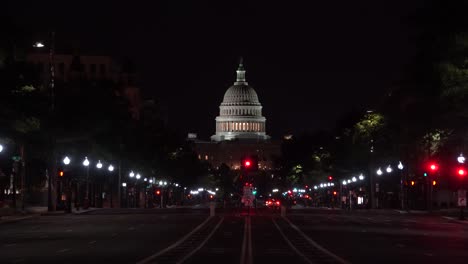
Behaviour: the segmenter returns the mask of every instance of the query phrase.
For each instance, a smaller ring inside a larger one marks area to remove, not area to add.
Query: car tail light
[[[278,201],[277,200],[276,205],[280,205],[280,202]]]

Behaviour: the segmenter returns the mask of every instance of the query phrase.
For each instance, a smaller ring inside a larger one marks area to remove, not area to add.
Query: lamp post
[[[461,220],[465,220],[464,211],[464,207],[466,207],[466,190],[463,189],[463,181],[466,173],[463,165],[462,167],[458,169],[458,176],[460,176],[460,186],[457,193],[458,193],[458,205],[460,208],[459,219]],[[461,165],[465,163],[465,158],[462,153],[457,157],[457,162]],[[464,204],[460,202],[463,200],[465,201],[465,205],[462,205]]]
[[[125,203],[123,203],[125,208],[126,206],[127,208],[127,195],[128,197],[127,190],[127,184],[128,183],[124,182],[122,183],[122,187],[124,191]],[[120,189],[120,186],[119,187]]]
[[[50,75],[49,82],[50,104],[49,115],[51,118],[47,124],[50,140],[50,147],[51,151],[49,167],[46,171],[48,182],[48,211],[56,211],[56,187],[55,189],[57,170],[57,164],[56,141],[55,132],[51,124],[51,119],[52,120],[55,113],[55,64],[54,60],[55,52],[55,33],[53,30],[50,34],[49,57],[49,71]],[[43,48],[46,46],[40,42],[36,42],[32,47],[39,48]]]
[[[68,176],[66,177],[65,178],[65,184],[67,189],[66,192],[66,201],[67,205],[65,211],[66,209],[66,213],[71,213],[71,205],[72,207],[71,201],[72,197],[71,184],[71,180]],[[68,166],[71,162],[70,158],[67,155],[62,161],[65,166]]]
[[[84,203],[84,207],[87,208],[88,208],[89,204],[89,167],[90,163],[86,156],[85,159],[82,164],[85,166],[86,170],[86,189]]]
[[[140,202],[140,186],[139,181],[141,177],[141,176],[138,172],[135,177],[136,178],[134,192],[135,190],[134,195],[135,207],[138,208],[139,208]]]
[[[108,167],[108,171],[109,171],[111,176],[110,187],[110,207],[113,208],[113,186],[114,178],[112,173],[114,170],[114,168],[112,164],[111,163]]]
[[[407,206],[406,205],[407,195],[406,193],[407,189],[404,184],[406,180],[403,177],[404,174],[402,172],[404,168],[404,167],[401,161],[399,161],[399,163],[397,166],[400,176],[401,197],[401,206],[402,210],[405,210]]]

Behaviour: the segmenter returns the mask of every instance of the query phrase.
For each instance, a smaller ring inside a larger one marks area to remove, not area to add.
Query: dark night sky
[[[388,89],[407,76],[407,71],[414,59],[416,49],[415,42],[418,32],[413,24],[412,16],[425,8],[423,1],[312,1],[307,5],[281,1],[288,6],[268,2],[254,4],[238,1],[217,1],[213,4],[183,1],[128,1],[124,4],[113,1],[76,1],[74,5],[66,1],[11,1],[3,12],[16,24],[41,34],[51,28],[57,31],[57,47],[79,46],[83,53],[89,52],[130,57],[135,61],[146,93],[156,95],[167,108],[170,125],[182,133],[197,132],[205,139],[214,133],[216,116],[225,90],[234,82],[238,56],[244,56],[248,82],[255,88],[264,107],[264,114],[267,119],[267,132],[277,138],[286,133],[299,133],[305,130],[332,128],[338,118],[351,109],[370,107],[383,96]]]

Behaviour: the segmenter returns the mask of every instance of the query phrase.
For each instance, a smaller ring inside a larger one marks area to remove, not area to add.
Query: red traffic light
[[[429,169],[432,171],[437,171],[439,167],[438,164],[434,163],[430,163],[429,165]]]
[[[333,177],[332,176],[328,176],[328,180],[331,181],[333,180]]]
[[[337,194],[337,192],[335,191],[333,191],[333,195],[336,196]]]
[[[160,190],[157,190],[156,193],[156,195],[160,195]]]
[[[462,168],[459,168],[457,171],[458,175],[461,176],[465,176],[466,174],[466,170]]]
[[[244,166],[247,168],[249,168],[252,164],[250,160],[245,160],[244,162]]]

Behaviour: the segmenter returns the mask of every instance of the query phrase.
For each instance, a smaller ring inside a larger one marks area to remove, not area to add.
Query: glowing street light
[[[141,176],[138,172],[136,175],[136,178],[137,180],[141,178]]]
[[[127,183],[123,182],[122,185],[122,187],[126,187],[127,185]]]
[[[0,152],[4,151],[3,150],[3,145],[0,144]]]
[[[393,172],[392,171],[392,169],[390,165],[386,168],[386,172],[389,173]]]
[[[136,175],[134,173],[132,170],[129,174],[129,177],[132,178]]]
[[[153,183],[153,180],[151,179],[150,178],[149,183]]]
[[[465,158],[461,152],[460,156],[457,157],[457,159],[458,163],[464,164],[463,163],[465,162]]]
[[[101,169],[103,165],[100,160],[99,160],[97,164],[96,165],[97,168],[100,169]]]
[[[359,180],[364,180],[364,178],[363,174],[360,174],[359,176]]]
[[[147,178],[144,178],[145,183],[147,180]]]
[[[343,180],[342,184],[345,185],[347,184],[347,181],[345,180]]]
[[[356,182],[357,180],[356,176],[355,178],[354,176],[352,179],[353,182]]]
[[[398,167],[399,170],[403,170],[404,167],[401,161],[400,161],[397,167]]]
[[[41,42],[37,42],[33,44],[33,47],[38,48],[42,48],[46,46]]]
[[[88,167],[90,163],[88,159],[87,158],[86,156],[85,159],[82,164],[86,167]]]
[[[167,182],[165,181],[164,180],[163,185],[167,185]]]
[[[383,172],[382,171],[380,167],[377,171],[377,175],[382,175]]]
[[[71,161],[69,157],[67,156],[63,159],[63,163],[66,165],[69,165]]]
[[[110,165],[109,164],[108,169],[110,172],[114,171],[114,166],[113,165]]]

